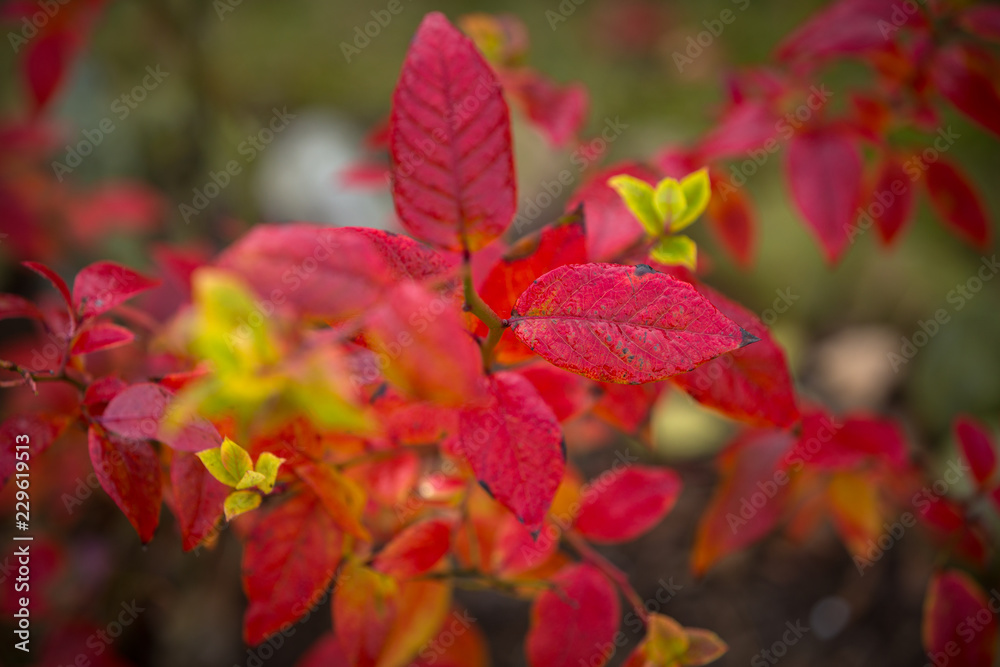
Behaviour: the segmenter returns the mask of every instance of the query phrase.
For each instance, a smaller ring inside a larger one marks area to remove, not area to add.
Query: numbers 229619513
[[[30,484],[29,475],[29,462],[30,458],[29,441],[29,435],[18,435],[15,439],[15,475],[17,490],[16,494],[15,519],[19,528],[26,531],[30,516],[30,508],[28,488]]]

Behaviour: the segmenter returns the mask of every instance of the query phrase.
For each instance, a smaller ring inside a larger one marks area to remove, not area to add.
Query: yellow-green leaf
[[[259,494],[253,491],[245,490],[232,492],[224,501],[224,511],[226,519],[230,520],[239,515],[252,510],[260,506],[262,498]]]
[[[708,664],[718,659],[728,651],[728,645],[714,633],[708,630],[697,628],[685,628],[689,644],[682,663],[694,667]]]
[[[657,236],[664,230],[663,218],[657,211],[654,201],[654,189],[650,184],[640,179],[624,174],[613,176],[607,181],[610,186],[615,189],[631,212],[650,235]]]
[[[683,178],[679,185],[684,195],[686,204],[682,213],[674,218],[670,227],[670,231],[676,232],[686,227],[695,221],[707,208],[711,195],[711,186],[707,167],[703,168]]]
[[[269,494],[272,490],[276,480],[277,474],[281,465],[286,460],[268,452],[264,452],[259,457],[256,464],[256,471],[262,475],[263,480],[257,483],[257,487],[266,494]]]
[[[232,440],[226,437],[220,447],[221,463],[225,468],[238,482],[242,481],[247,472],[253,470],[253,463],[249,453]]]
[[[666,178],[658,183],[654,193],[654,205],[662,222],[661,229],[668,231],[674,228],[676,222],[684,213],[687,207],[687,202],[685,194],[680,185],[675,179]]]
[[[692,270],[696,269],[697,255],[697,247],[695,242],[690,238],[684,235],[663,237],[650,251],[650,256],[656,261],[668,265],[683,265]]]
[[[261,483],[266,481],[265,476],[259,472],[252,470],[247,470],[236,486],[238,490],[248,489],[259,486]]]
[[[235,477],[225,466],[222,461],[220,448],[215,448],[198,452],[197,455],[211,475],[220,482],[228,486],[235,486],[239,482],[239,478]]]

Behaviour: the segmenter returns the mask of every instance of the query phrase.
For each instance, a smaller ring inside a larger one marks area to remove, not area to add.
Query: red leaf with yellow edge
[[[193,454],[185,452],[175,452],[171,461],[170,474],[172,493],[170,503],[182,535],[182,546],[185,551],[192,550],[214,531],[216,525],[223,514],[223,503],[230,490],[210,474],[203,463]]]
[[[480,293],[484,301],[503,317],[510,313],[517,299],[537,277],[560,266],[587,262],[585,228],[582,214],[577,210],[554,225],[543,228],[539,233],[526,237],[513,246],[490,270],[480,289]],[[511,363],[533,357],[532,352],[507,331],[496,348],[496,358],[503,363]],[[479,323],[477,333],[483,336],[486,332],[486,325]]]
[[[353,233],[367,238],[384,261],[394,281],[409,279],[421,281],[446,275],[456,270],[457,266],[454,255],[446,255],[437,252],[432,248],[409,237],[383,230],[365,227],[339,228],[335,234],[345,236]]]
[[[508,109],[496,76],[474,45],[437,11],[425,16],[408,50],[393,98],[390,126],[390,149],[393,165],[393,195],[397,213],[405,228],[417,238],[447,249],[477,251],[504,232],[516,213],[516,189]]]
[[[963,240],[980,249],[989,247],[991,240],[991,227],[985,206],[979,193],[968,178],[958,167],[944,160],[939,160],[928,165],[925,177],[925,183],[932,207],[950,230],[954,232]]]
[[[332,604],[334,631],[349,663],[353,665],[374,665],[383,647],[396,613],[396,605],[399,592],[395,579],[356,562],[350,560],[341,569],[334,592]]]
[[[518,299],[509,323],[517,337],[541,356],[557,366],[600,381],[631,384],[655,381],[688,370],[710,359],[753,342],[757,339],[723,315],[689,284],[658,272],[645,265],[586,264],[561,266],[538,278]]]
[[[848,245],[847,231],[854,223],[862,186],[862,158],[856,140],[844,130],[827,127],[797,133],[792,137],[786,154],[785,169],[793,200],[814,236],[819,242],[826,259],[831,265],[836,263]]]
[[[287,624],[293,624],[320,602],[340,563],[342,536],[332,517],[320,507],[320,501],[310,492],[291,497],[259,518],[245,540],[242,564],[242,582],[249,604],[244,620],[243,636],[246,643],[255,646]]]
[[[84,268],[75,276],[73,287],[73,306],[83,319],[90,318],[105,312],[143,292],[158,286],[160,281],[148,278],[131,269],[109,261],[99,261]]]
[[[65,416],[36,413],[10,416],[0,424],[0,488],[4,487],[16,470],[17,458],[17,446],[27,444],[30,457],[34,458],[48,449],[63,432],[71,421]]]
[[[964,458],[968,462],[977,483],[981,486],[986,482],[991,479],[997,468],[997,453],[992,436],[983,426],[967,416],[962,416],[955,422],[955,432]]]
[[[452,526],[450,522],[439,519],[430,519],[409,526],[394,537],[380,552],[374,562],[375,569],[399,579],[405,579],[420,575],[430,570],[449,552]]]
[[[234,272],[250,284],[263,300],[257,304],[266,316],[274,308],[289,304],[306,316],[338,321],[359,315],[377,301],[399,272],[406,270],[406,265],[396,265],[392,271],[384,259],[390,252],[380,253],[371,236],[351,228],[333,228],[304,223],[279,225],[259,225],[220,255],[215,262],[217,266]]]
[[[472,405],[463,409],[459,418],[459,436],[457,446],[460,453],[470,464],[481,485],[498,501],[513,512],[532,532],[540,527],[563,476],[565,465],[565,452],[561,429],[552,411],[529,382],[514,372],[498,372],[486,379],[487,399],[480,405]]]
[[[162,486],[159,460],[153,447],[148,442],[133,442],[104,433],[92,426],[88,432],[88,449],[95,474],[102,487],[122,511],[135,529],[144,545],[150,541],[158,525],[162,498]]]
[[[577,667],[581,664],[599,667],[608,659],[604,647],[611,644],[619,625],[621,613],[618,592],[599,569],[589,564],[573,564],[560,571],[551,581],[561,592],[547,590],[538,595],[532,608],[531,623],[525,645],[529,665],[533,667]]]
[[[449,614],[452,598],[451,588],[448,584],[435,581],[413,580],[400,583],[396,615],[385,641],[383,650],[375,667],[405,667],[416,657],[419,652],[429,646],[428,642],[446,625],[457,622],[461,628],[472,624],[467,615],[457,612]]]
[[[446,405],[462,405],[479,394],[482,372],[482,358],[478,347],[464,326],[454,305],[440,295],[412,282],[405,282],[396,286],[366,318],[366,341],[378,356],[386,377],[403,393],[415,398]]]
[[[856,562],[861,570],[861,561],[871,550],[874,542],[881,536],[883,509],[879,493],[879,486],[872,476],[860,473],[841,472],[832,476],[826,489],[826,498],[830,514],[834,525],[851,554],[856,558]]]
[[[168,412],[170,402],[173,398],[173,393],[161,386],[153,383],[140,383],[131,386],[117,394],[109,402],[100,421],[105,428],[125,438],[136,440],[158,440],[179,451],[196,452],[219,446],[223,438],[211,423],[196,415],[175,429],[161,423]]]
[[[681,491],[681,480],[674,471],[664,468],[654,468],[628,464],[621,470],[612,469],[597,477],[583,488],[581,508],[573,527],[591,541],[609,543],[628,541],[642,535],[660,522],[673,507]]]
[[[335,633],[331,632],[323,636],[319,641],[312,645],[308,651],[296,665],[296,667],[355,667],[349,660]]]
[[[1000,88],[997,84],[996,74],[998,66],[996,59],[986,50],[966,43],[954,42],[936,51],[931,64],[931,79],[938,90],[957,110],[995,135],[1000,137]]]
[[[331,466],[322,463],[302,462],[294,466],[295,473],[313,492],[319,500],[321,506],[343,531],[365,541],[369,541],[371,537],[368,531],[361,522],[361,517],[366,501],[365,492],[355,481],[345,476]]]
[[[756,253],[757,233],[757,221],[756,212],[749,196],[741,190],[713,176],[713,192],[707,210],[707,221],[709,228],[720,244],[736,261],[741,268],[749,268]]]
[[[911,179],[904,169],[900,156],[889,154],[881,162],[870,200],[866,208],[866,215],[873,219],[881,242],[888,247],[893,243],[911,220],[916,189]],[[857,222],[861,224],[867,221],[862,216]],[[853,231],[854,236],[861,232]]]
[[[76,337],[71,348],[71,355],[81,355],[122,346],[132,342],[135,337],[132,331],[120,326],[107,322],[100,322],[79,333]]]
[[[947,664],[951,667],[978,667],[994,664],[998,631],[997,615],[993,610],[996,598],[988,599],[982,588],[965,573],[955,570],[934,573],[929,583],[924,603],[922,636],[924,647],[935,664]]]
[[[592,260],[603,261],[615,259],[644,237],[644,231],[617,192],[606,183],[611,177],[621,174],[633,176],[653,185],[659,180],[657,173],[647,166],[632,162],[623,162],[599,171],[577,190],[567,204],[567,212],[572,212],[582,205],[586,223],[588,257]]]
[[[711,289],[702,286],[701,291],[727,317],[758,339],[755,344],[726,354],[709,361],[689,372],[676,375],[671,379],[700,403],[718,410],[730,417],[758,427],[789,427],[798,421],[799,415],[794,388],[783,351],[773,339],[768,329],[753,313]]]
[[[717,459],[721,476],[709,504],[700,520],[692,554],[692,569],[697,576],[702,575],[722,557],[752,544],[771,531],[783,513],[790,477],[782,468],[795,441],[792,435],[781,430],[759,431],[746,431],[730,443]]]

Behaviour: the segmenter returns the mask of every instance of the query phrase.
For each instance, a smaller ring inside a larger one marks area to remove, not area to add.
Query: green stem
[[[463,280],[465,303],[466,309],[487,325],[489,331],[487,337],[481,344],[481,351],[484,368],[488,373],[491,369],[493,352],[507,326],[506,321],[501,319],[493,309],[485,302],[474,288],[468,254],[465,254],[463,269]]]

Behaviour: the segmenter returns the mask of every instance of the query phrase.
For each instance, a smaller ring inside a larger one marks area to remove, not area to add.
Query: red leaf
[[[752,201],[743,191],[713,176],[713,191],[707,211],[707,222],[713,234],[723,247],[744,270],[751,265],[756,251],[757,221]]]
[[[28,261],[21,264],[26,267],[45,278],[58,290],[68,308],[70,308],[72,303],[69,288],[63,279],[54,271],[45,265],[35,262]]]
[[[964,9],[958,19],[959,25],[966,30],[985,39],[1000,43],[1000,7],[993,5],[988,5],[984,3]]]
[[[644,236],[643,230],[618,193],[607,184],[608,179],[619,174],[630,175],[654,185],[659,180],[655,171],[641,164],[630,162],[623,162],[599,171],[577,190],[567,204],[567,212],[575,211],[582,203],[586,223],[588,255],[592,260],[603,261],[614,259]]]
[[[758,339],[758,343],[723,355],[705,363],[692,371],[673,376],[674,382],[700,403],[717,409],[730,417],[758,427],[789,427],[799,420],[799,416],[793,384],[782,349],[772,338],[766,326],[749,311],[712,290],[703,287],[702,291],[721,312]]]
[[[769,105],[763,101],[749,100],[741,104],[733,106],[704,138],[697,148],[698,155],[707,160],[715,160],[737,158],[744,158],[749,151],[759,149],[771,140],[777,145],[780,127],[778,118]]]
[[[91,416],[98,416],[102,415],[108,402],[121,392],[126,389],[128,385],[120,379],[112,376],[108,376],[97,380],[90,384],[86,389],[83,400],[83,405],[86,406]]]
[[[75,238],[84,243],[91,243],[113,232],[122,231],[134,233],[152,230],[163,219],[166,207],[164,199],[157,191],[139,183],[119,182],[103,185],[96,190],[71,201],[68,206],[67,215]]]
[[[564,422],[582,413],[593,401],[590,392],[590,383],[580,376],[542,362],[518,368],[516,372],[530,382],[553,411],[558,421]]]
[[[626,433],[635,434],[647,421],[653,407],[659,398],[665,383],[651,383],[640,385],[625,385],[610,383],[600,383],[601,394],[593,410],[593,414]]]
[[[122,437],[134,440],[158,440],[177,450],[195,452],[219,446],[223,438],[211,423],[198,416],[193,416],[189,422],[180,426],[176,432],[161,427],[161,422],[173,397],[172,392],[154,383],[139,383],[131,386],[115,396],[108,404],[100,420],[104,427]]]
[[[953,570],[936,574],[931,578],[924,604],[923,623],[923,644],[934,664],[946,664],[950,667],[979,667],[993,664],[998,630],[997,615],[991,608],[993,601],[989,600],[980,586],[963,572]]]
[[[299,494],[284,502],[258,520],[245,541],[242,565],[242,582],[249,604],[244,620],[243,638],[252,647],[289,624],[294,623],[320,602],[325,590],[332,580],[341,559],[342,536],[331,516],[319,506],[319,501],[311,494]]]
[[[991,240],[991,229],[986,209],[978,192],[964,174],[955,166],[943,160],[928,164],[925,181],[932,206],[948,227],[964,240],[976,247],[983,249],[989,247]]]
[[[886,246],[890,246],[911,219],[912,215],[915,191],[912,181],[904,170],[903,161],[899,156],[891,154],[885,157],[881,163],[875,185],[865,214],[873,219],[881,241]],[[864,222],[863,217],[859,222]]]
[[[433,519],[420,522],[409,526],[394,537],[380,552],[374,562],[375,569],[399,579],[410,578],[424,573],[433,568],[450,549],[450,543],[452,526],[448,521]]]
[[[126,267],[107,261],[100,261],[83,268],[76,276],[73,287],[73,306],[83,319],[95,316],[108,311],[138,294],[158,286],[160,281],[148,278]]]
[[[847,231],[854,221],[862,183],[862,157],[855,141],[845,133],[832,128],[818,130],[797,132],[791,139],[785,164],[787,177],[795,204],[819,242],[829,263],[835,265],[848,243]]]
[[[516,191],[508,110],[495,74],[469,39],[456,30],[441,13],[432,12],[424,18],[409,48],[393,98],[390,145],[394,173],[393,194],[397,212],[405,228],[420,239],[451,250],[478,250],[504,232],[516,212]]]
[[[45,321],[43,313],[31,302],[21,297],[10,294],[0,294],[0,319],[5,319],[22,318],[33,319],[43,322]]]
[[[453,258],[438,253],[431,248],[409,237],[377,229],[362,227],[340,228],[337,234],[342,235],[356,234],[367,238],[381,257],[390,271],[393,281],[408,279],[420,281],[448,274],[456,269],[456,264]]]
[[[588,564],[574,564],[564,568],[552,579],[552,583],[559,587],[562,594],[547,590],[537,597],[532,608],[531,623],[525,645],[529,664],[533,667],[577,667],[582,664],[598,667],[606,661],[605,647],[611,645],[620,622],[620,604],[617,591],[597,568]]]
[[[510,319],[510,325],[517,337],[542,357],[558,366],[600,381],[624,383],[650,382],[691,369],[707,360],[757,340],[720,313],[690,285],[642,265],[636,267],[608,264],[565,265],[539,277],[519,298]]]
[[[482,358],[478,347],[464,326],[451,298],[431,291],[414,282],[404,282],[396,286],[366,318],[366,341],[379,357],[379,364],[388,379],[404,393],[415,398],[432,401],[446,405],[460,405],[475,397],[479,392],[482,373]]]
[[[354,667],[348,659],[343,647],[334,633],[330,632],[323,636],[319,641],[312,645],[303,658],[297,663],[295,667]]]
[[[81,355],[122,346],[133,341],[135,337],[131,331],[123,327],[107,322],[99,322],[79,333],[74,340],[71,350],[72,355]]]
[[[212,476],[196,455],[185,452],[175,452],[171,463],[170,474],[172,489],[172,509],[176,517],[182,537],[183,550],[188,551],[195,548],[214,530],[217,523],[223,514],[223,503],[230,489]]]
[[[1000,92],[996,82],[997,62],[987,51],[966,44],[956,43],[936,51],[931,66],[931,78],[938,91],[959,111],[995,135],[1000,136]]]
[[[870,462],[882,463],[891,470],[905,468],[909,457],[905,440],[898,425],[892,420],[859,416],[849,417],[839,424],[823,411],[813,411],[803,415],[799,439],[789,460],[797,471],[803,464],[816,468],[830,470],[852,469]]]
[[[560,85],[528,67],[507,71],[502,75],[504,88],[510,96],[522,105],[527,116],[554,147],[563,147],[576,137],[586,119],[589,103],[587,91],[583,85],[576,83]]]
[[[158,525],[162,498],[162,486],[159,460],[153,447],[148,442],[136,442],[101,433],[93,425],[88,432],[88,449],[95,473],[102,487],[122,511],[136,530],[143,544],[150,542]]]
[[[533,532],[540,527],[562,478],[565,465],[565,453],[561,430],[552,411],[529,382],[515,373],[501,372],[492,375],[486,380],[488,396],[485,404],[465,407],[460,414],[458,449],[470,464],[478,480],[494,498],[514,513]]]
[[[352,560],[347,562],[341,569],[333,595],[332,607],[335,633],[351,665],[375,665],[386,641],[397,612],[398,588],[394,580]]]
[[[583,263],[587,262],[585,228],[582,215],[578,212],[565,218],[557,225],[544,227],[539,233],[524,238],[511,248],[490,270],[480,289],[480,293],[484,301],[500,314],[509,314],[519,295],[539,276],[550,270],[566,264]],[[496,348],[496,358],[503,363],[511,363],[533,357],[531,351],[517,340],[512,333],[505,332]],[[477,333],[486,335],[486,326],[480,323]]]
[[[372,237],[350,228],[332,228],[303,223],[283,225],[259,225],[218,257],[215,265],[235,272],[249,283],[272,308],[287,302],[307,316],[336,320],[341,320],[358,315],[375,302],[397,274],[388,270],[383,254],[376,249]]]
[[[980,424],[968,417],[962,416],[955,422],[955,432],[964,457],[972,469],[973,475],[980,487],[992,477],[997,467],[997,455],[991,434]]]
[[[17,446],[27,444],[30,458],[34,458],[46,450],[62,433],[68,425],[70,420],[63,416],[39,414],[22,414],[9,417],[0,424],[0,488],[4,487],[16,469],[18,451]],[[29,458],[28,468],[32,465]]]
[[[606,479],[607,472],[596,478],[583,488],[581,508],[573,527],[591,541],[611,543],[631,540],[643,534],[658,524],[673,507],[681,491],[681,480],[675,472],[668,469],[637,466],[626,463],[627,467],[619,471],[612,470],[610,479]]]
[[[78,49],[78,38],[71,30],[59,29],[46,31],[29,44],[24,53],[23,67],[35,109],[40,110],[45,107],[53,96]]]
[[[720,558],[759,540],[774,527],[782,513],[788,490],[789,475],[781,468],[794,444],[793,436],[785,431],[748,431],[732,442],[717,459],[722,476],[700,521],[692,554],[692,568],[696,576],[701,576]]]

